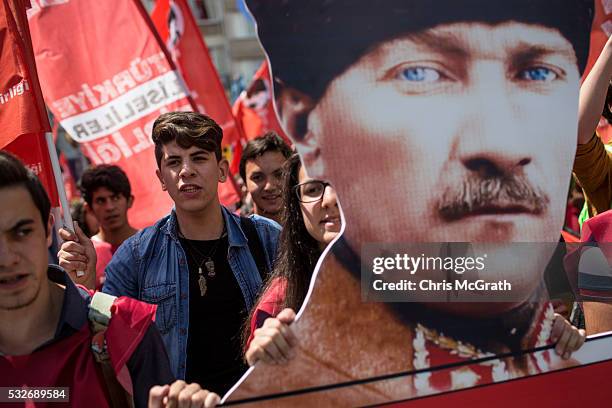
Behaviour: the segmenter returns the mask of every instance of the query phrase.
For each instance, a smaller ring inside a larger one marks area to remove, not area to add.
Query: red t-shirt
[[[281,310],[285,299],[286,289],[286,280],[283,278],[275,278],[272,281],[270,286],[263,295],[260,301],[254,310],[251,322],[250,334],[246,346],[248,348],[254,336],[254,331],[262,326],[265,320],[270,317],[275,317]]]
[[[96,267],[96,290],[101,290],[105,279],[105,269],[109,262],[111,261],[112,257],[118,248],[118,246],[114,246],[107,242],[100,240],[97,236],[91,237],[91,239],[95,249],[97,258]]]

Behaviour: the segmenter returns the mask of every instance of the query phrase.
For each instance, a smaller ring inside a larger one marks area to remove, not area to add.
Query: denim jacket
[[[180,243],[177,233],[177,219],[174,210],[169,215],[161,219],[153,226],[144,229],[128,239],[119,247],[106,269],[106,279],[102,291],[117,296],[127,296],[157,305],[156,324],[162,336],[170,358],[172,371],[178,379],[184,379],[186,370],[187,341],[189,322],[189,271],[185,252]],[[221,207],[229,240],[228,261],[241,290],[248,310],[252,308],[262,284],[261,278],[249,249],[247,239],[240,226],[240,217]],[[253,214],[250,218],[254,224],[264,250],[269,271],[275,258],[280,227],[276,222]]]

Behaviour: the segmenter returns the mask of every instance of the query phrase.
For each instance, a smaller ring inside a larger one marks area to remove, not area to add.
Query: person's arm
[[[585,318],[586,331],[588,335],[604,332],[612,330],[612,303],[585,301],[583,303],[583,307]]]
[[[146,407],[149,396],[149,390],[153,387],[159,384],[169,384],[176,380],[172,373],[168,356],[164,346],[163,341],[155,325],[151,324],[136,349],[127,362],[127,366],[132,380],[135,406],[137,408]]]
[[[604,47],[599,57],[583,83],[580,89],[579,103],[578,144],[585,144],[593,137],[604,106],[609,83],[612,76],[612,37],[610,37]]]

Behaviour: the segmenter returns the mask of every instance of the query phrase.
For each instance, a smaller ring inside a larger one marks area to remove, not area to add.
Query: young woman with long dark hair
[[[335,191],[328,182],[309,178],[301,164],[299,157],[296,153],[287,161],[283,178],[283,196],[285,206],[283,210],[283,229],[279,238],[279,253],[272,273],[245,327],[246,351],[245,357],[250,366],[260,359],[272,361],[276,356],[282,361],[286,347],[294,338],[288,326],[295,317],[295,310],[299,309],[305,298],[315,266],[324,248],[339,234],[341,226],[341,217]],[[280,330],[288,336],[287,343],[276,334]]]

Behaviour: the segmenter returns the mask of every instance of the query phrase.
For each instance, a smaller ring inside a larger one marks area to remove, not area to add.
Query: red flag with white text
[[[194,106],[188,97],[178,73],[169,59],[140,1],[136,0],[45,0],[27,12],[45,101],[54,116],[73,139],[82,144],[85,154],[96,164],[116,164],[126,172],[130,180],[135,201],[129,214],[131,223],[139,228],[150,225],[171,210],[172,202],[167,193],[163,192],[154,174],[157,167],[154,155],[154,146],[150,138],[153,122],[161,113],[180,110],[193,110]]]
[[[161,38],[165,43],[171,56],[179,71],[191,96],[195,102],[198,111],[212,117],[223,129],[223,151],[230,164],[230,173],[237,174],[242,149],[241,138],[241,132],[235,121],[226,95],[217,72],[209,55],[207,47],[190,8],[185,0],[157,0],[156,4],[151,16],[154,24]],[[219,185],[219,195],[221,202],[227,205],[234,204],[241,199],[231,176],[227,183]]]
[[[248,141],[269,131],[273,131],[280,135],[288,145],[293,145],[284,132],[278,120],[273,106],[272,91],[269,68],[266,59],[255,74],[248,88],[243,91],[233,106],[233,112],[235,117],[239,122]]]
[[[30,4],[21,0],[0,0],[0,148],[16,155],[32,170],[39,176],[49,195],[53,206],[58,206],[58,197],[44,134],[50,128],[38,80],[26,14],[26,8]]]
[[[52,206],[59,207],[59,199],[52,168],[50,160],[48,147],[45,138],[43,134],[27,134],[21,136],[3,148],[20,158],[25,165],[37,175],[48,193]]]
[[[41,133],[50,130],[38,83],[26,17],[25,5],[23,0],[0,0],[0,130],[0,148],[3,148],[18,137],[27,134]]]

